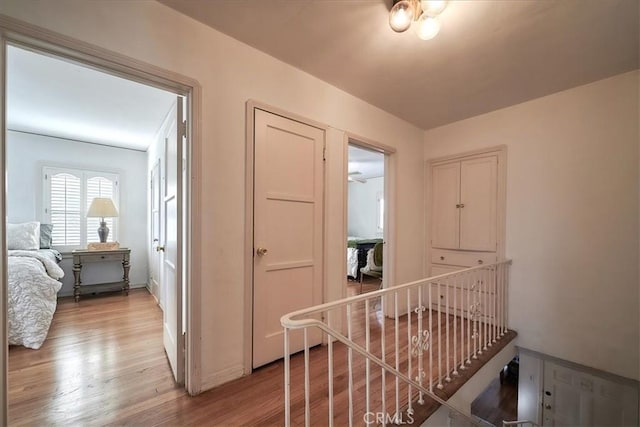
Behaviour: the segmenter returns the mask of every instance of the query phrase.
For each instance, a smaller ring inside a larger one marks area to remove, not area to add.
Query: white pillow
[[[7,223],[7,250],[35,250],[39,249],[40,239],[40,222],[33,221],[35,222],[30,222],[15,224]]]

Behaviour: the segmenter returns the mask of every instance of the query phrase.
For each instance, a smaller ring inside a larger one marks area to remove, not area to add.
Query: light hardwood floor
[[[9,419],[11,425],[226,425],[283,425],[283,362],[278,361],[256,370],[250,375],[193,397],[175,385],[162,346],[162,313],[147,290],[133,290],[129,297],[118,295],[84,298],[77,304],[71,299],[60,300],[48,338],[40,350],[11,347],[9,354]],[[313,425],[327,425],[327,347],[320,346],[311,350],[312,417]],[[334,345],[336,425],[346,424],[348,411],[347,352],[342,346]],[[292,356],[292,422],[297,425],[303,424],[304,403],[302,354]],[[354,356],[355,425],[363,425],[365,387],[363,358]],[[372,365],[371,406],[379,408],[381,400],[381,371]],[[371,321],[372,348],[380,348],[380,314],[373,309],[369,314]],[[461,386],[466,380],[460,376],[439,393],[445,397]],[[389,412],[392,404],[395,387],[390,375],[386,375]],[[386,319],[386,347],[390,349],[393,343],[391,321]],[[472,375],[491,354],[487,352],[465,375]],[[427,404],[420,411],[425,417],[438,406]],[[406,387],[401,386],[401,407],[407,403]],[[496,352],[511,339],[511,334],[491,351]],[[406,369],[406,352],[402,352],[401,369]],[[360,307],[358,319],[363,323],[364,311]]]

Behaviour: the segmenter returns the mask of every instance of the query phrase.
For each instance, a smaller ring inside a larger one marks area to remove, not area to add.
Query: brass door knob
[[[264,248],[261,247],[256,249],[256,254],[259,256],[263,256],[267,254],[268,250],[265,248]]]
[[[156,248],[157,253],[158,252],[162,252],[160,251],[164,252],[165,251],[165,247],[163,246],[158,245]]]

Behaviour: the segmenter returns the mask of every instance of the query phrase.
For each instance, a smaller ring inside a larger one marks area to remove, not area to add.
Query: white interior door
[[[432,247],[438,248],[455,249],[459,248],[459,225],[460,211],[459,207],[460,193],[460,162],[452,163],[434,166],[432,169],[432,193],[431,197],[432,207],[431,232],[432,230]]]
[[[160,273],[161,257],[161,252],[157,250],[160,244],[161,234],[161,220],[160,216],[161,210],[161,198],[160,161],[158,160],[154,165],[151,172],[150,181],[150,193],[151,197],[150,204],[150,212],[151,226],[150,235],[151,239],[150,258],[150,278],[151,290],[153,294],[157,299],[162,309],[164,301],[162,297]]]
[[[323,163],[324,131],[317,128],[260,110],[255,110],[254,245],[253,368],[283,357],[283,335],[280,317],[289,312],[322,303],[323,245],[322,237],[323,221]],[[302,334],[294,333],[291,337],[291,352],[297,352],[303,348]],[[321,334],[316,330],[310,330],[309,344],[314,345],[321,343]]]
[[[613,381],[584,372],[565,367],[550,361],[544,361],[543,426],[582,426],[586,427],[615,426],[638,426],[638,393],[637,386],[632,386]]]
[[[182,194],[178,190],[182,185],[182,144],[184,136],[183,97],[177,97],[177,120],[173,122],[169,130],[165,146],[165,162],[164,196],[162,206],[163,238],[161,262],[162,280],[162,286],[165,291],[165,303],[163,321],[163,343],[176,381],[180,384],[184,383],[184,339],[182,323],[182,249],[180,243],[182,239]]]

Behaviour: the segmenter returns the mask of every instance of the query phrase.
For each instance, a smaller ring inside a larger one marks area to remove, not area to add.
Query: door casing
[[[201,289],[200,272],[193,266],[198,266],[201,258],[200,247],[201,213],[196,207],[200,206],[201,171],[200,164],[193,159],[200,159],[201,145],[201,85],[191,78],[61,34],[0,14],[0,92],[2,96],[0,107],[0,149],[1,177],[6,174],[6,48],[8,44],[58,57],[123,78],[168,91],[186,97],[188,114],[187,175],[190,179],[185,190],[187,231],[181,244],[184,248],[186,262],[185,266],[187,307],[186,330],[187,335],[185,387],[191,396],[201,392],[200,354],[200,316],[201,311],[200,300]],[[0,337],[6,343],[0,353],[0,363],[4,368],[5,375],[0,376],[0,403],[2,411],[0,424],[7,424],[7,373],[6,296],[7,277],[6,272],[6,247],[4,240],[6,226],[3,221],[0,225],[0,249],[2,253],[0,268],[3,284],[0,290],[1,315]],[[0,196],[0,214],[6,217],[6,195],[4,190]]]

